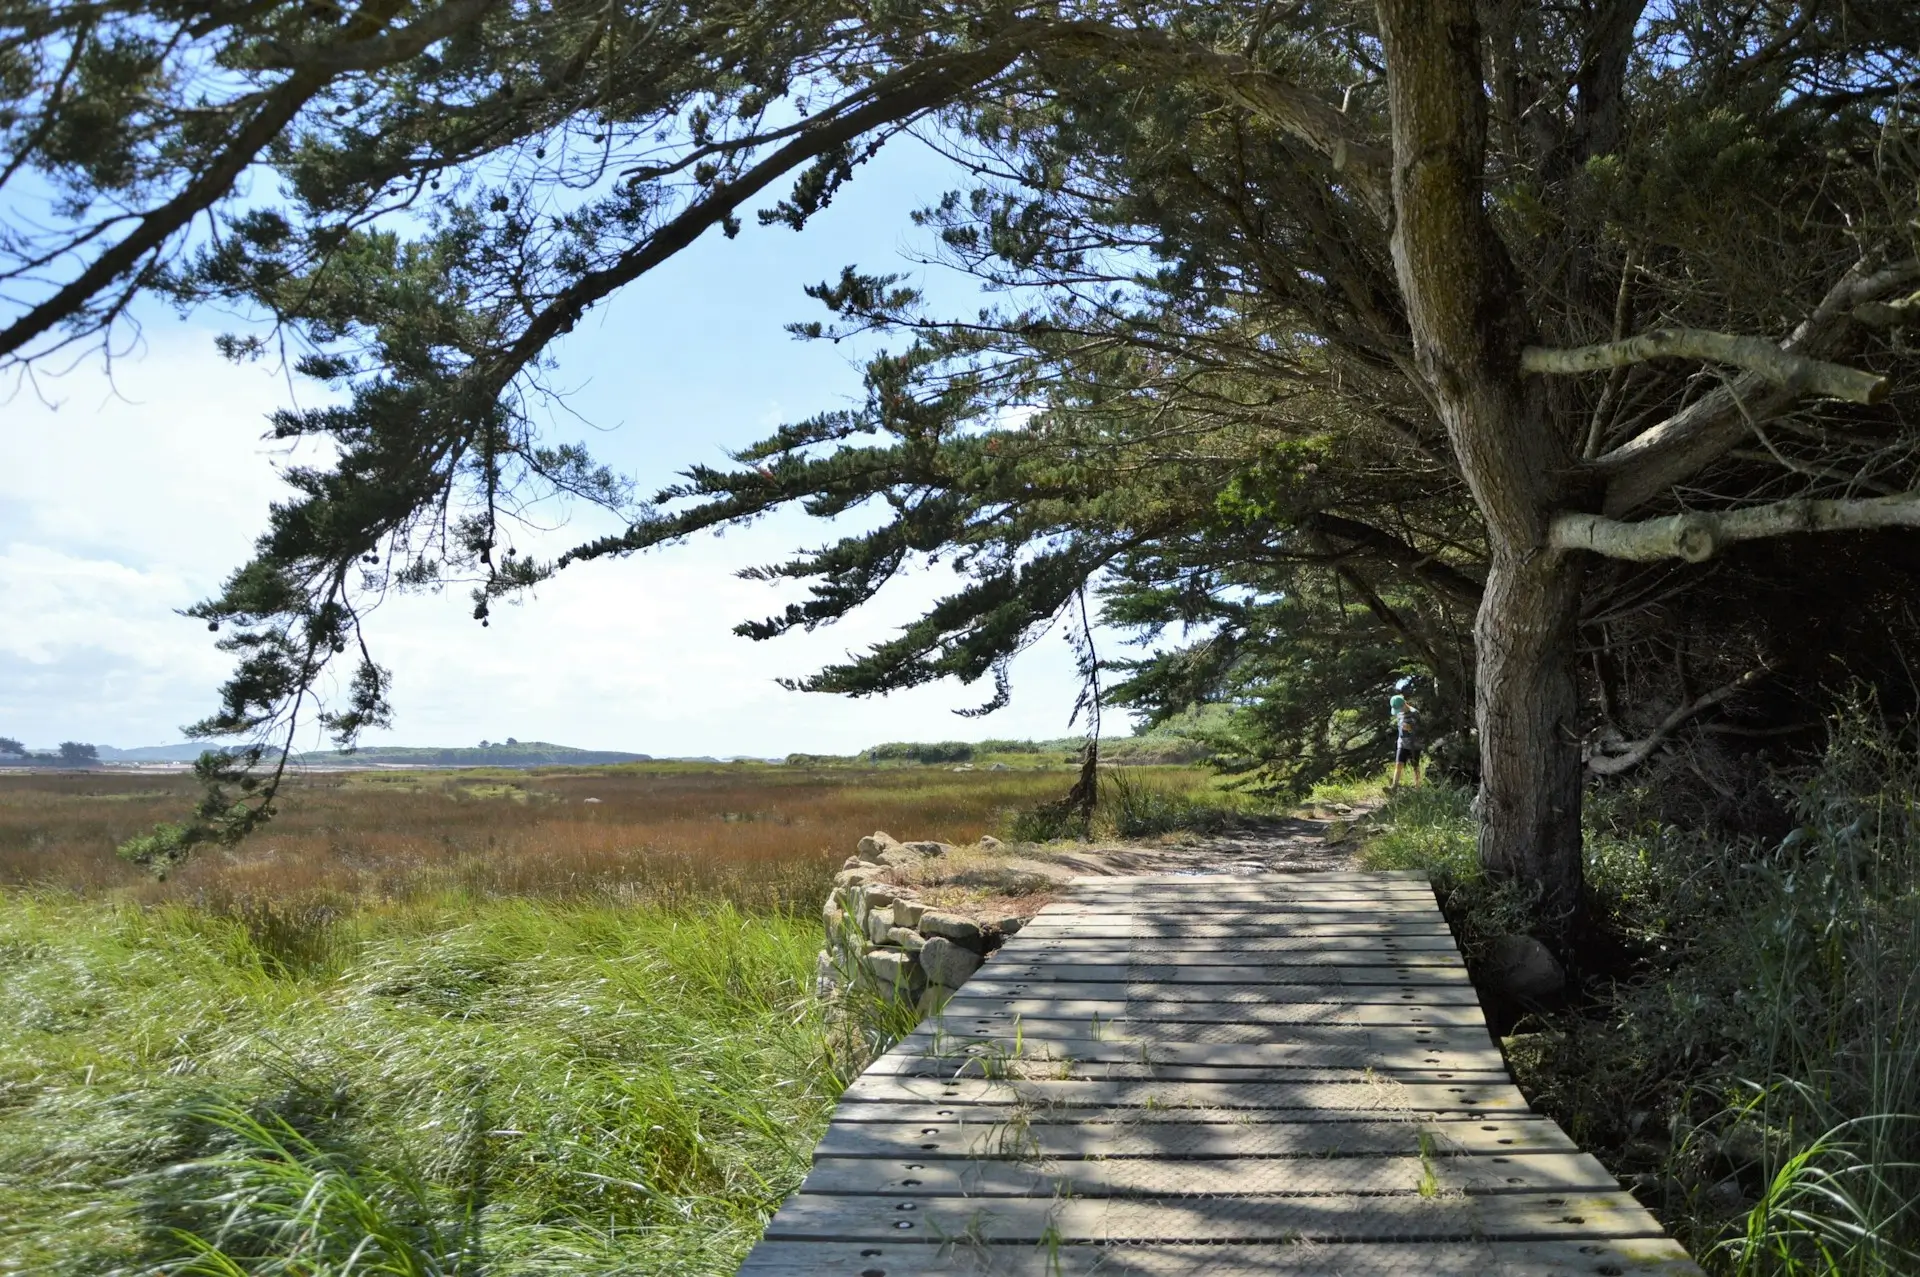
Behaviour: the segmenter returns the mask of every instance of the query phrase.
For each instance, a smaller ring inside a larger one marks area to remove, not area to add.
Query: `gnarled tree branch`
[[[1744,368],[1768,381],[1794,391],[1813,393],[1861,404],[1875,404],[1886,398],[1890,379],[1801,354],[1765,339],[1690,328],[1661,328],[1620,340],[1570,349],[1529,347],[1522,351],[1521,368],[1528,373],[1573,374],[1616,368],[1660,358],[1682,358],[1725,363]]]
[[[1763,422],[1788,409],[1800,392],[1772,382],[1757,372],[1746,372],[1583,467],[1606,481],[1605,513],[1615,517],[1631,512],[1702,469],[1746,438],[1753,422]],[[1816,359],[1838,348],[1858,306],[1878,300],[1920,279],[1920,262],[1910,259],[1876,270],[1866,261],[1855,264],[1828,292],[1816,309],[1779,346],[1784,351]]]
[[[1584,550],[1611,558],[1645,562],[1676,558],[1692,562],[1704,561],[1726,546],[1739,542],[1802,532],[1862,530],[1901,526],[1920,526],[1920,491],[1867,499],[1794,499],[1726,512],[1690,513],[1635,522],[1584,513],[1558,514],[1550,524],[1549,545],[1556,550]]]
[[[1585,766],[1590,773],[1601,775],[1617,775],[1645,761],[1664,739],[1688,719],[1722,702],[1763,676],[1767,672],[1764,666],[1750,671],[1729,683],[1682,704],[1666,716],[1647,737],[1635,742],[1619,742],[1627,746],[1622,752],[1605,754],[1589,750]]]

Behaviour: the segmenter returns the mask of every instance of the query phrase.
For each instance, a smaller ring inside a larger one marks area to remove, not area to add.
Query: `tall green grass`
[[[1523,1021],[1508,1042],[1510,1062],[1531,1097],[1624,1176],[1713,1270],[1741,1276],[1820,1274],[1878,1277],[1920,1272],[1920,755],[1866,713],[1837,722],[1820,765],[1780,781],[1797,825],[1778,843],[1716,841],[1645,818],[1634,794],[1616,791],[1591,801],[1587,874],[1604,935],[1574,1007]],[[1432,787],[1400,791],[1387,810],[1392,829],[1365,853],[1374,866],[1433,869],[1467,942],[1519,926],[1526,901],[1480,876],[1465,793]]]
[[[817,922],[729,908],[449,898],[389,907],[210,911],[179,905],[147,909],[16,891],[0,898],[0,1272],[17,1274],[202,1273],[730,1273],[776,1204],[798,1181],[843,1079],[862,1062],[833,1040],[807,987],[820,937]]]

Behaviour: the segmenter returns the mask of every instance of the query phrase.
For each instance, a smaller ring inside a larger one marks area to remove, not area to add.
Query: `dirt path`
[[[1104,875],[1155,873],[1224,873],[1245,874],[1339,870],[1355,868],[1351,850],[1358,840],[1327,841],[1329,835],[1347,822],[1290,818],[1266,823],[1261,826],[1165,845],[1113,844],[1072,851],[1048,851],[1047,860],[1078,873]]]

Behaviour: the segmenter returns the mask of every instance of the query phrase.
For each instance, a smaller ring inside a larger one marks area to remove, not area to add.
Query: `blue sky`
[[[266,412],[304,393],[267,368],[228,365],[212,348],[218,315],[188,321],[148,312],[142,346],[107,373],[96,363],[42,384],[52,408],[25,392],[0,406],[0,729],[37,746],[71,738],[123,747],[177,741],[179,725],[205,714],[227,665],[204,627],[174,614],[214,589],[261,529],[285,454],[261,440]],[[847,751],[881,740],[1063,735],[1075,688],[1066,642],[1051,635],[1016,663],[1014,704],[987,719],[960,719],[949,711],[984,700],[986,688],[935,687],[864,701],[786,692],[773,683],[885,637],[953,581],[942,569],[893,583],[868,612],[841,625],[760,645],[730,634],[733,623],[779,610],[796,590],[737,579],[732,573],[826,538],[829,528],[796,513],[657,553],[570,569],[524,606],[499,609],[487,630],[470,620],[464,593],[389,601],[370,625],[377,657],[395,672],[396,726],[372,740],[452,745],[506,737],[673,755]],[[689,462],[715,462],[776,424],[853,400],[860,390],[854,350],[788,338],[783,323],[825,316],[800,289],[847,266],[908,271],[941,298],[965,299],[964,287],[908,260],[926,241],[907,216],[955,181],[944,160],[905,140],[885,151],[805,233],[748,224],[733,242],[714,233],[591,316],[559,349],[555,383],[584,422],[557,418],[555,436],[580,438],[649,493]],[[581,513],[543,539],[546,547],[570,543],[599,524]]]

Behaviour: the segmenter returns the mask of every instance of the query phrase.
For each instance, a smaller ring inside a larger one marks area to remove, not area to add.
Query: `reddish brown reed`
[[[397,901],[446,892],[554,897],[605,893],[664,901],[727,898],[744,907],[814,908],[826,881],[860,835],[881,827],[900,837],[972,841],[1006,810],[1058,796],[1066,784],[1060,771],[955,773],[924,768],[878,769],[685,764],[534,772],[385,772],[308,774],[292,781],[276,822],[240,848],[208,851],[161,882],[115,857],[114,845],[158,821],[178,818],[193,798],[190,776],[128,773],[31,773],[0,776],[0,884],[51,886],[88,894],[112,893],[147,902],[191,900],[220,907],[234,901],[334,898]]]

